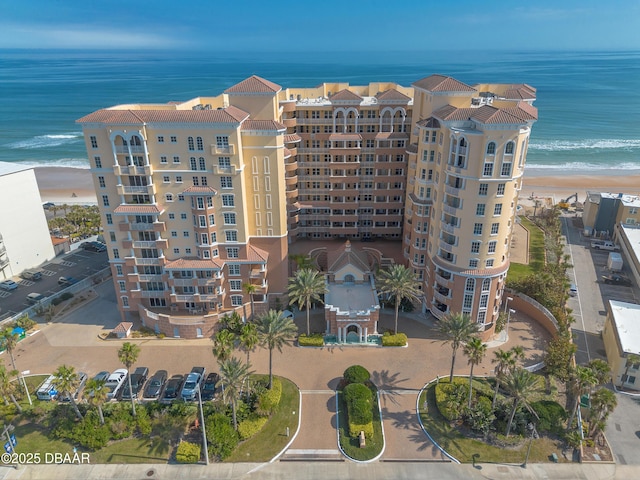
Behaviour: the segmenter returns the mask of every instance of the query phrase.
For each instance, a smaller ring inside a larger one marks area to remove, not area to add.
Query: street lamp
[[[29,402],[29,405],[32,406],[32,402],[28,389],[25,378],[24,376],[30,374],[30,370],[24,370],[26,371],[22,371],[20,376]]]
[[[530,441],[528,447],[527,452],[524,463],[522,464],[522,468],[527,468],[527,464],[529,457],[533,439],[538,438],[538,434],[534,424],[531,422],[527,424],[527,429],[530,433]]]
[[[515,314],[516,312],[517,311],[513,309],[509,309],[508,312],[507,316],[506,331],[505,336],[506,334],[506,338],[508,341],[508,334],[510,319],[511,314]]]
[[[511,301],[513,301],[513,297],[507,297],[505,301],[505,304],[504,313],[507,313],[508,303]]]
[[[198,382],[198,400],[200,415],[202,430],[203,439],[205,454],[205,459],[206,465],[209,465],[208,449],[208,445],[206,435],[205,422],[201,397],[201,387]]]

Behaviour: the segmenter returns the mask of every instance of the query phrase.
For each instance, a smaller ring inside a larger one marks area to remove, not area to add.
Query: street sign
[[[4,447],[6,453],[12,453],[13,449],[13,448],[10,442],[5,442]]]
[[[12,446],[16,446],[17,444],[17,440],[15,434],[11,434],[10,437],[10,439]]]

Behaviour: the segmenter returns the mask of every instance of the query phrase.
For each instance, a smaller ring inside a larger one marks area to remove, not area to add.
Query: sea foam
[[[529,150],[553,151],[588,150],[597,149],[604,150],[619,149],[628,151],[640,148],[640,139],[585,139],[575,141],[563,140],[531,141],[529,145]]]
[[[65,134],[57,134],[41,135],[33,137],[27,140],[23,140],[7,144],[6,147],[13,149],[41,149],[76,143],[80,142],[82,138],[82,133],[69,133]]]

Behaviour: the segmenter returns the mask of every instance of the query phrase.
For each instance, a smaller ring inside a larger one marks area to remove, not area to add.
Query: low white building
[[[55,255],[33,167],[23,166],[6,162],[0,162],[0,280],[10,278],[19,274],[25,270],[38,266],[47,261],[53,259]]]
[[[640,362],[634,361],[634,356],[640,357],[640,319],[640,305],[613,300],[609,300],[607,316],[603,333],[603,339],[608,362],[611,368],[613,384],[617,386],[640,390]]]

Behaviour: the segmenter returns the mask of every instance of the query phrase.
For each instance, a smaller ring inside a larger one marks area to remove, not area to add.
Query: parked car
[[[122,388],[121,399],[125,400],[129,400],[132,398],[137,399],[139,393],[143,388],[145,382],[146,382],[148,374],[148,367],[137,367],[131,375],[131,390],[129,390],[129,382],[127,381]]]
[[[102,252],[106,251],[106,246],[103,244],[99,242],[93,241],[89,241],[87,242],[83,242],[80,246],[80,248],[85,249],[83,250],[98,252]]]
[[[575,284],[571,284],[568,291],[568,294],[573,297],[577,296],[578,292],[577,287]]]
[[[615,274],[610,275],[603,275],[602,278],[604,283],[616,285],[630,286],[633,284],[629,278]]]
[[[116,398],[118,393],[126,379],[128,374],[126,369],[118,369],[110,374],[105,384],[109,390],[107,396],[108,399]]]
[[[93,377],[94,380],[99,381],[104,381],[106,382],[110,375],[110,372],[108,371],[101,371]]]
[[[58,284],[66,287],[74,284],[78,282],[78,280],[72,277],[62,276],[58,278]]]
[[[20,277],[24,279],[37,281],[41,279],[43,274],[39,271],[33,270],[26,270],[20,274]]]
[[[74,400],[78,400],[81,391],[84,387],[88,378],[86,373],[81,372],[76,375],[79,381],[78,386],[75,391],[73,395]],[[68,395],[64,395],[60,393],[57,398],[60,402],[70,402],[70,398]]]
[[[172,376],[166,384],[163,395],[160,400],[160,402],[165,404],[172,403],[180,394],[184,380],[184,376],[179,374]]]
[[[202,381],[202,375],[200,372],[201,370],[204,374],[204,367],[194,367],[191,372],[187,376],[181,391],[181,398],[185,401],[192,401],[196,399],[196,394]]]
[[[18,288],[18,284],[12,280],[8,279],[1,282],[0,283],[0,288],[4,290],[10,291],[14,290]]]
[[[167,370],[158,370],[150,379],[147,384],[144,390],[143,397],[150,399],[155,399],[159,398],[162,393],[162,390],[167,380]]]
[[[43,208],[46,210],[48,210],[53,207],[55,206],[55,204],[51,202],[47,202],[43,204]]]
[[[46,297],[40,293],[34,292],[29,294],[26,297],[28,303],[31,304],[36,304],[45,299]]]
[[[202,385],[201,393],[201,397],[203,401],[211,400],[214,399],[217,391],[217,387],[219,380],[219,375],[214,372],[208,374],[205,380]]]

